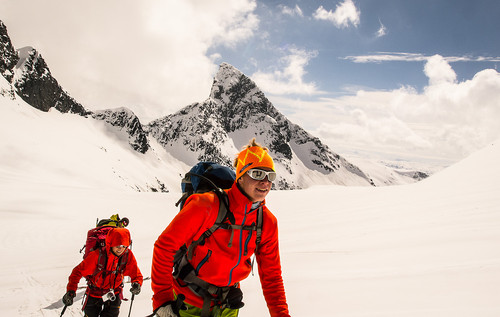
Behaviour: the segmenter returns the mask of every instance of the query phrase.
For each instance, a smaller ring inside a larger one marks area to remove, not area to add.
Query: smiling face
[[[112,252],[117,256],[121,256],[125,251],[127,247],[123,246],[124,245],[121,245],[117,246],[113,246],[112,248]]]
[[[243,191],[253,203],[254,202],[263,201],[269,192],[271,188],[272,184],[266,176],[263,180],[254,180],[246,173],[238,179],[238,183]]]

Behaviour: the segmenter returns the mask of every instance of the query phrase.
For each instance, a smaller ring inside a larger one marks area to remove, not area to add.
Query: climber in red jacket
[[[143,277],[139,269],[135,258],[131,250],[128,249],[131,243],[130,232],[125,228],[113,228],[107,234],[104,248],[92,251],[88,255],[80,264],[75,267],[70,275],[66,293],[63,298],[63,303],[67,306],[72,305],[80,279],[84,276],[87,280],[88,286],[86,292],[87,297],[83,307],[85,313],[85,317],[96,317],[100,316],[113,317],[117,317],[119,314],[120,305],[123,298],[123,280],[124,276],[130,276],[132,284],[131,293],[137,295],[140,293]]]
[[[219,212],[219,197],[213,192],[190,195],[182,209],[158,238],[154,247],[152,269],[153,309],[159,317],[192,316],[237,316],[239,310],[243,305],[243,295],[238,284],[249,275],[253,265],[251,257],[255,252],[263,292],[271,317],[284,317],[289,316],[282,277],[279,252],[277,220],[265,205],[265,199],[276,176],[273,161],[267,150],[253,140],[241,151],[235,160],[236,174],[236,181],[227,192],[229,200],[229,209],[234,216],[236,226],[225,228],[220,227],[194,249],[191,255],[183,255],[187,259],[177,268],[180,272],[173,277],[174,257],[182,246],[188,246],[198,240],[215,222]],[[256,225],[258,211],[262,214],[260,242],[256,241],[257,232],[247,229]],[[177,296],[184,301],[180,310]]]

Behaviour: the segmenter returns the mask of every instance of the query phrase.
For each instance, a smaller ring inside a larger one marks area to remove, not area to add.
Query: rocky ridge
[[[63,113],[71,113],[104,121],[121,131],[125,131],[128,135],[129,143],[133,149],[144,154],[149,148],[147,136],[138,117],[131,110],[124,108],[110,109],[93,112],[85,108],[67,93],[63,89],[52,75],[48,66],[40,53],[34,47],[26,47],[16,50],[13,46],[4,23],[0,20],[0,73],[12,85],[10,90],[2,91],[2,95],[8,94],[14,99],[14,92],[27,103],[33,107],[45,112],[53,108]]]

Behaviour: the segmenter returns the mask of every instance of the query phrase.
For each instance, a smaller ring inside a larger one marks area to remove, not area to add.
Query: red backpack
[[[103,219],[101,220],[97,219],[96,223],[96,227],[88,231],[85,245],[80,249],[80,254],[84,250],[83,258],[85,259],[89,253],[97,249],[105,247],[105,242],[107,234],[112,228],[119,227],[126,227],[129,223],[129,219],[125,217],[121,219],[118,214],[114,214],[108,219]]]

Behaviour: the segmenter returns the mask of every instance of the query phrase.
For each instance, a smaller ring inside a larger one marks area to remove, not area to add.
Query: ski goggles
[[[276,179],[277,175],[277,173],[273,171],[267,171],[259,169],[251,169],[246,173],[253,179],[259,181],[263,180],[267,177],[270,182],[272,182]]]

